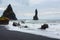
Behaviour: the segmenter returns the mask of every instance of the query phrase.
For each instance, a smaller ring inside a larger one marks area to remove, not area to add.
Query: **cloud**
[[[32,5],[42,4],[48,2],[48,3],[51,2],[60,2],[60,0],[29,0],[29,4]]]
[[[33,5],[38,4],[44,2],[44,0],[31,0],[29,1],[30,5]]]
[[[59,17],[60,13],[59,15],[60,11],[60,7],[59,3],[60,5],[60,0],[1,0],[2,3],[0,3],[0,10],[4,10],[8,5],[9,4],[11,4],[13,9],[13,10],[17,16],[17,18],[32,18],[34,16],[34,12],[35,8],[37,8],[39,13],[38,12],[39,15],[37,16],[41,17],[42,17],[42,16],[46,18],[47,15],[49,17],[51,14],[52,16],[56,15],[54,16],[58,15]],[[32,6],[31,7],[31,5],[32,5]],[[1,11],[1,13],[2,13],[2,12]]]
[[[0,10],[5,10],[5,8],[0,8]]]
[[[32,18],[34,15],[34,13],[23,13],[21,14],[19,13],[15,15],[18,17],[16,18],[21,19],[26,19],[24,18],[28,19],[32,19]]]
[[[0,4],[1,3],[3,2],[0,0]]]
[[[60,12],[60,8],[49,8],[45,9],[39,10],[39,15],[45,16],[48,15],[53,15],[58,14],[58,16]]]
[[[40,19],[60,19],[60,8],[47,8],[49,9],[44,9],[40,10],[38,14],[40,15],[38,15]]]

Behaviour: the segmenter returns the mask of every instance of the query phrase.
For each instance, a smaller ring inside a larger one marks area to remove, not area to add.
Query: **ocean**
[[[9,24],[7,26],[5,26],[8,30],[10,30],[10,31],[19,31],[19,32],[25,32],[25,33],[34,34],[34,35],[42,35],[42,36],[50,37],[50,38],[57,38],[57,39],[60,39],[60,21],[57,21],[57,20],[31,20],[31,19],[20,19],[20,20],[16,20],[16,21],[13,20],[13,21],[10,21]],[[46,30],[42,30],[38,28],[41,28],[41,25],[43,25],[43,24],[48,24],[49,27]],[[19,23],[20,24],[20,26],[13,26],[13,22]],[[28,28],[24,28],[24,26],[27,26]],[[24,21],[22,22],[22,21]],[[24,23],[23,23],[24,22]]]

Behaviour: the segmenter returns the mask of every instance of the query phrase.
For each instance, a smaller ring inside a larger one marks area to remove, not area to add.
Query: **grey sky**
[[[8,5],[9,4],[11,4],[16,15],[18,19],[22,19],[20,18],[27,19],[32,19],[32,18],[34,14],[34,11],[37,7],[38,11],[38,15],[39,13],[38,17],[41,19],[59,19],[60,15],[60,0],[0,0],[0,14],[2,14],[5,9]]]

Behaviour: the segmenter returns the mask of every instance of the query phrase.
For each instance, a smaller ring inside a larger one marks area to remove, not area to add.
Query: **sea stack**
[[[35,15],[33,16],[33,20],[38,20],[38,12],[36,8],[35,11]]]
[[[10,19],[8,20],[17,20],[15,13],[14,13],[12,8],[11,5],[12,4],[9,4],[5,11],[4,11],[2,16],[0,17],[6,17]]]

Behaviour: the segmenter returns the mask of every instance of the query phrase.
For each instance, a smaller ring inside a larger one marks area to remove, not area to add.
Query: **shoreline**
[[[0,30],[0,40],[60,40],[58,39],[45,37],[40,35],[36,35],[27,33],[15,31],[4,30]]]
[[[0,26],[0,40],[60,40],[60,39],[52,38],[51,38],[44,36],[40,35],[36,35],[28,33],[23,32],[19,31],[21,32],[17,31],[13,31],[7,30],[8,29],[4,27],[6,26]],[[7,25],[7,27],[8,27],[8,26]]]

